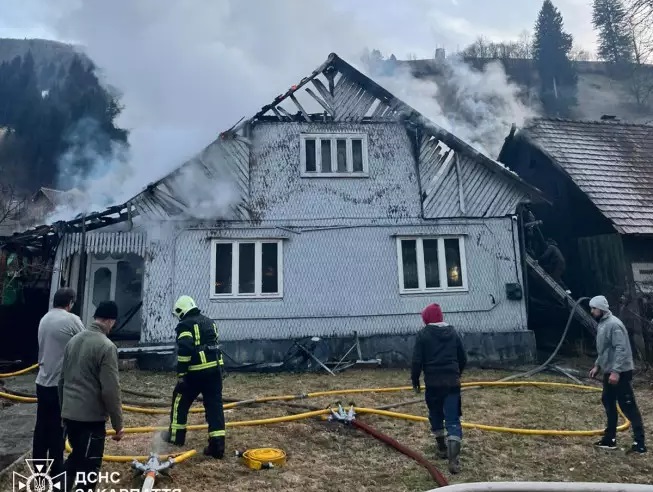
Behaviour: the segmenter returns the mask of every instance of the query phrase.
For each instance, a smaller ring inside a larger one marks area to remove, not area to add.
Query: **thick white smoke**
[[[338,10],[329,2],[318,0],[179,0],[163,2],[159,0],[62,0],[57,11],[56,31],[60,39],[77,42],[101,69],[101,78],[121,90],[124,109],[116,124],[131,131],[129,159],[98,157],[93,171],[81,180],[72,180],[88,192],[91,202],[87,208],[98,208],[125,200],[196,154],[242,117],[248,117],[317,67],[331,51],[360,67],[360,54],[367,47],[390,51],[383,41],[370,35],[365,24],[357,23],[354,16]],[[440,125],[494,156],[511,123],[519,123],[529,112],[517,102],[516,90],[508,84],[501,69],[494,67],[481,74],[455,63],[448,74],[447,93],[456,104],[441,105],[433,96],[443,92],[436,84],[416,80],[405,73],[378,79],[380,83]],[[211,194],[217,209],[224,209],[234,197],[234,193]],[[212,208],[202,201],[203,216]],[[193,183],[195,176],[186,176]]]
[[[375,76],[378,83],[438,125],[454,134],[490,157],[497,157],[512,123],[521,126],[528,119],[536,116],[536,109],[526,104],[518,86],[509,82],[502,66],[498,61],[490,63],[481,71],[474,69],[455,56],[438,63],[438,74],[435,78],[425,79],[415,79],[406,65],[401,65],[389,75]]]

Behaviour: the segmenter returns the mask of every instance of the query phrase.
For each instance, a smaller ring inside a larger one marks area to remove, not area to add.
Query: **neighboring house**
[[[142,300],[140,345],[170,344],[174,339],[173,303],[180,294],[192,295],[206,315],[217,320],[225,351],[243,363],[281,358],[292,339],[315,336],[332,338],[334,349],[356,331],[363,339],[363,355],[406,363],[413,349],[411,336],[421,327],[420,311],[432,301],[442,304],[446,319],[463,333],[471,358],[500,360],[531,359],[534,353],[534,336],[527,329],[517,211],[523,203],[541,200],[540,192],[501,165],[425,118],[334,54],[322,65],[255,115],[222,134],[200,154],[123,205],[56,227],[64,233],[56,253],[52,292],[60,285],[76,285],[83,296],[83,318],[88,319],[98,302],[116,296],[123,311]]]
[[[79,204],[83,203],[84,195],[81,191],[75,189],[66,191],[59,190],[45,187],[41,187],[32,197],[30,206],[31,216],[42,221],[50,214],[54,212],[58,209],[69,209],[74,210]]]
[[[555,238],[568,259],[566,281],[577,296],[605,293],[616,311],[622,310],[624,317],[631,318],[636,332],[643,329],[640,316],[646,317],[644,301],[653,294],[653,126],[623,123],[607,116],[603,121],[576,121],[556,119],[536,119],[520,130],[509,135],[499,158],[525,180],[544,192],[553,205],[534,207],[537,217],[543,220],[545,234]]]

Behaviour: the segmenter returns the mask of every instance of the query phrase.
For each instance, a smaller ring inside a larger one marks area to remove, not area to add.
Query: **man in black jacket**
[[[225,425],[222,394],[222,371],[223,359],[218,346],[218,332],[215,322],[202,314],[192,298],[188,296],[182,296],[176,301],[173,311],[179,322],[176,328],[177,342],[177,364],[178,382],[174,390],[170,417],[171,421],[168,431],[163,433],[163,439],[175,445],[185,444],[188,413],[192,404],[198,396],[202,394],[209,434],[208,445],[204,450],[205,455],[220,459],[224,458],[225,446]]]
[[[461,375],[467,363],[467,356],[461,339],[454,328],[443,321],[442,310],[438,304],[431,304],[424,309],[422,316],[425,325],[417,334],[413,355],[411,379],[414,390],[420,391],[420,374],[424,371],[425,398],[429,413],[429,419],[432,432],[435,436],[440,457],[448,458],[450,473],[459,473],[460,469],[459,457],[462,439],[461,412]],[[447,433],[447,440],[445,444],[445,425]]]

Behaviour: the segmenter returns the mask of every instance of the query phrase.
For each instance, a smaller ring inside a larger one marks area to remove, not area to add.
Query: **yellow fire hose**
[[[524,435],[561,436],[594,436],[603,434],[604,429],[582,430],[533,429],[493,426],[469,422],[462,422],[462,428]],[[317,397],[348,394],[394,392],[413,390],[410,385],[401,387],[373,388],[334,390],[310,393],[303,395],[287,395],[258,398],[257,402],[292,400],[303,397]],[[504,387],[521,386],[551,387],[577,389],[591,391],[601,391],[601,388],[565,383],[526,381],[494,382],[471,382],[463,383],[462,387],[471,386]],[[294,415],[253,420],[227,422],[226,427],[235,427],[265,425],[301,420],[323,415],[330,414],[329,408]],[[365,408],[355,408],[356,412],[362,414],[372,414],[411,421],[426,422],[427,418],[422,416]],[[139,433],[149,433],[167,429],[167,427],[146,426],[140,427],[124,428],[124,432],[128,434]],[[130,462],[135,459],[141,461],[149,458],[145,456],[120,456],[106,455],[102,458],[106,461],[121,462]],[[124,410],[151,414],[168,413],[163,409],[157,409],[123,406]],[[176,460],[183,455],[186,459],[196,453],[195,449],[186,453],[162,455],[159,459],[166,459],[172,455]],[[618,427],[618,431],[626,431],[631,425],[619,407],[619,412],[626,422]],[[26,398],[0,392],[0,396],[17,401],[25,400]],[[206,424],[200,425],[189,425],[186,430],[191,431],[208,429]],[[226,404],[224,408],[232,408],[236,404]],[[108,430],[107,435],[115,434],[114,430]],[[66,448],[70,453],[70,446],[66,442]],[[196,408],[195,411],[202,412],[203,408]]]
[[[8,373],[0,374],[0,378],[8,378],[25,374],[33,370],[38,368],[39,364],[38,363],[23,369],[10,373]]]
[[[249,468],[253,470],[268,469],[266,468],[279,467],[285,465],[287,456],[283,450],[275,448],[257,448],[253,449],[249,449],[242,453],[237,453],[238,456],[242,458],[244,464]]]

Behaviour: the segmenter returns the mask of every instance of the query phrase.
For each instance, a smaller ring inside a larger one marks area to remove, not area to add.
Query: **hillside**
[[[28,40],[0,39],[0,173],[3,177],[3,184],[8,184],[23,194],[32,194],[42,186],[67,189],[74,185],[75,179],[86,176],[93,166],[95,156],[108,157],[112,151],[112,142],[127,142],[127,132],[114,126],[113,122],[121,110],[117,96],[101,84],[96,75],[93,62],[70,45],[46,40]]]
[[[653,121],[653,97],[649,97],[648,105],[638,106],[633,93],[631,77],[618,77],[612,74],[607,63],[600,62],[576,61],[574,64],[578,74],[578,84],[577,105],[571,109],[572,117],[576,119],[596,120],[605,115],[614,115],[623,120],[642,123]],[[539,79],[531,59],[496,59],[470,58],[463,60],[469,65],[480,70],[492,62],[501,63],[510,81],[520,86],[526,100],[531,104],[537,104]],[[387,60],[384,69],[385,73],[406,69],[419,78],[442,82],[444,62],[434,59],[422,60]],[[646,77],[646,81],[653,89],[653,66],[647,66],[643,72]],[[542,116],[556,116],[546,114]]]
[[[10,62],[17,56],[24,57],[30,51],[34,60],[38,86],[42,90],[47,90],[55,83],[65,78],[68,68],[77,54],[86,64],[90,61],[82,54],[76,51],[75,46],[55,41],[39,39],[16,39],[0,38],[0,62]]]

